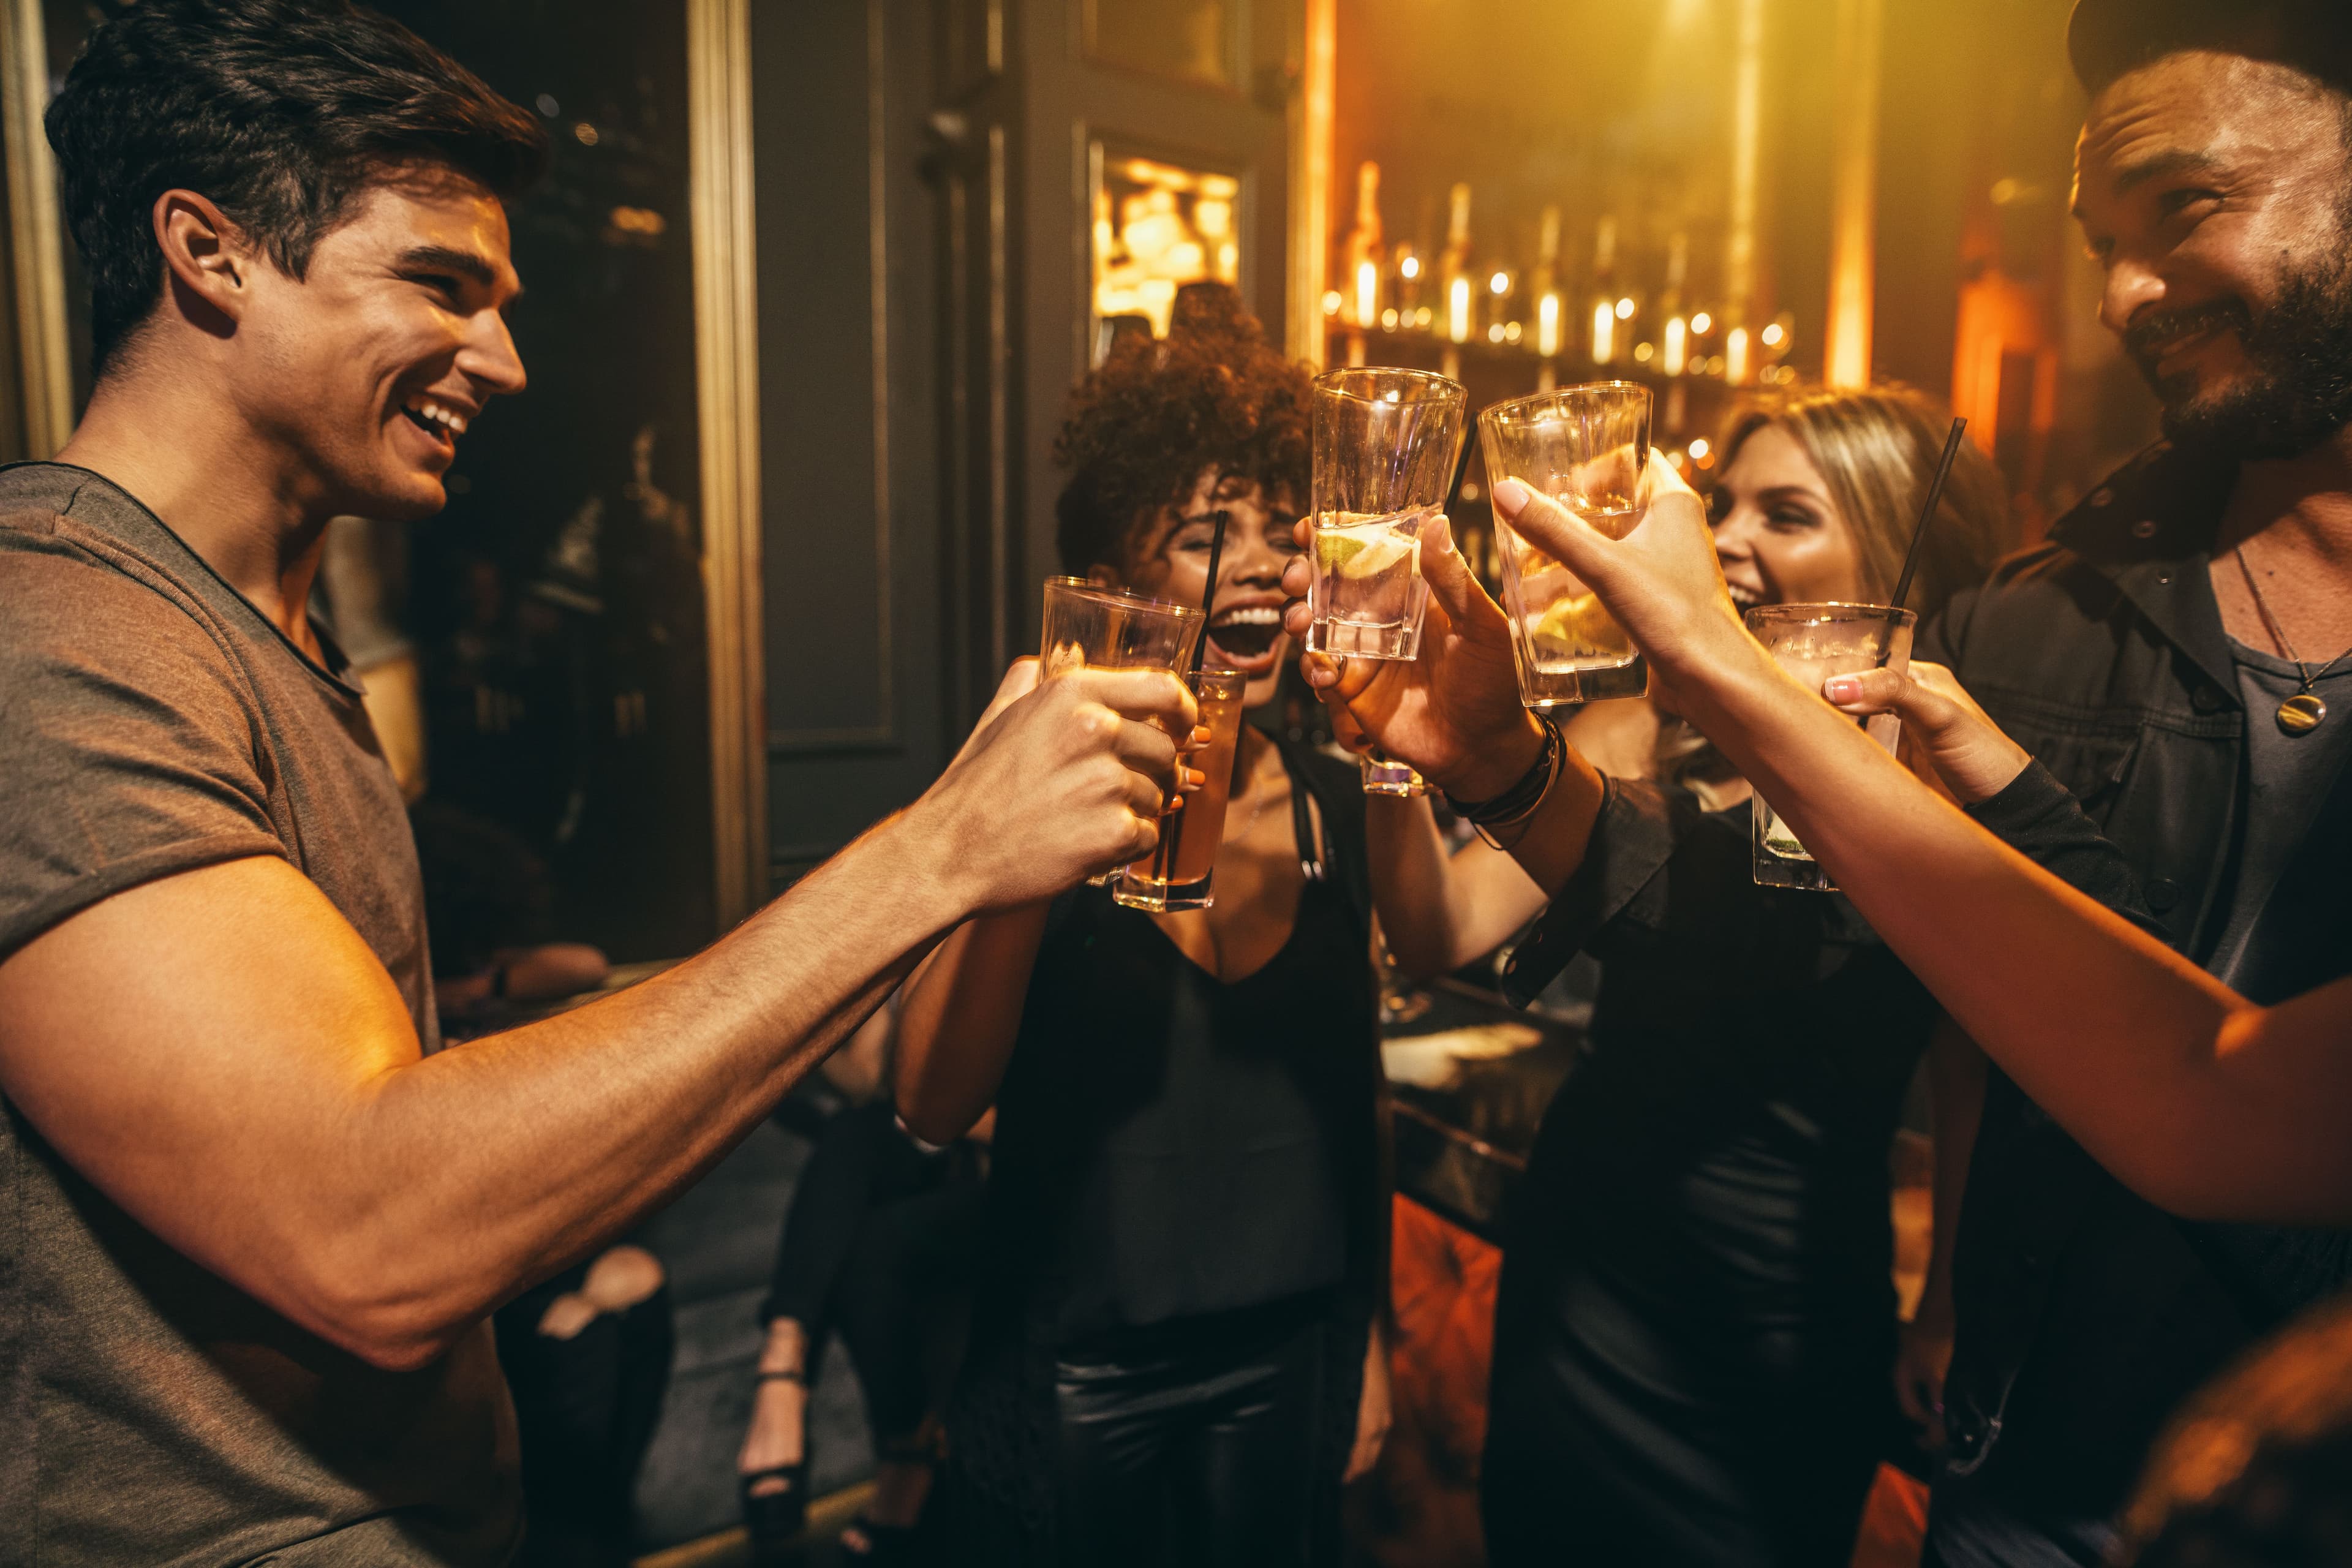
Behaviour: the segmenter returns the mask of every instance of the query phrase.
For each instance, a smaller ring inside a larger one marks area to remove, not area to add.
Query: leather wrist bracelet
[[[1448,793],[1445,797],[1450,807],[1485,835],[1491,830],[1518,826],[1530,818],[1547,795],[1559,771],[1564,743],[1559,726],[1549,715],[1538,715],[1544,737],[1543,746],[1536,762],[1521,778],[1497,795],[1479,802],[1462,801]]]

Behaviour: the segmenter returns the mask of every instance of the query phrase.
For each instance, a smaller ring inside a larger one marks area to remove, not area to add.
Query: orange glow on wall
[[[2060,353],[2050,325],[2051,308],[2043,289],[1992,270],[1963,282],[1959,291],[1951,400],[1954,412],[1969,419],[1969,436],[1987,455],[2003,460],[2021,497],[2038,493],[2051,437],[2057,426]],[[2027,538],[2038,537],[2042,518],[2029,511],[2019,519]]]
[[[1305,0],[1302,75],[1294,126],[1292,164],[1297,191],[1289,246],[1289,303],[1286,348],[1291,356],[1320,367],[1327,354],[1323,318],[1318,308],[1325,294],[1336,109],[1337,0]]]
[[[1725,265],[1727,317],[1735,323],[1746,319],[1755,293],[1764,41],[1764,0],[1740,0],[1738,45],[1734,78],[1730,196]]]
[[[1883,0],[1839,0],[1835,75],[1838,97],[1832,174],[1830,297],[1824,357],[1824,379],[1832,388],[1850,389],[1867,385],[1871,377],[1876,169]]]

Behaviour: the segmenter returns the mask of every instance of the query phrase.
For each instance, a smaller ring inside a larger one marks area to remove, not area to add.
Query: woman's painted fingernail
[[[1854,700],[1862,694],[1858,679],[1850,676],[1839,676],[1829,679],[1824,684],[1824,692],[1828,700],[1835,703],[1842,703]]]
[[[1514,479],[1507,479],[1494,484],[1490,492],[1495,504],[1509,514],[1515,516],[1527,505],[1531,492],[1524,483]]]

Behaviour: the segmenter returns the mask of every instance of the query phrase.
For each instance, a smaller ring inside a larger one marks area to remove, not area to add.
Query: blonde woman
[[[1668,732],[1664,782],[1603,775],[1570,735],[1538,839],[1423,866],[1424,896],[1444,903],[1458,954],[1469,956],[1550,902],[1514,960],[1510,984],[1532,995],[1579,950],[1601,959],[1603,978],[1586,1057],[1550,1106],[1507,1225],[1482,1492],[1495,1563],[1809,1564],[1845,1561],[1879,1454],[1895,1426],[1887,1370],[1896,1355],[1886,1156],[1906,1087],[1940,1016],[1929,997],[1842,898],[1752,884],[1747,784],[1719,756]],[[1737,603],[1886,602],[1948,422],[1940,409],[1902,390],[1793,395],[1745,412],[1727,433],[1712,514],[1721,573]],[[1510,679],[1502,619],[1443,541],[1424,541],[1439,626],[1418,666],[1309,669],[1343,713],[1364,716],[1399,754],[1444,755],[1431,736],[1484,705],[1451,701],[1471,683]],[[1980,573],[1998,549],[2003,508],[1998,475],[1965,448],[1910,602],[1925,615]],[[1502,758],[1495,781],[1454,780],[1462,797],[1496,795],[1528,766],[1517,731],[1447,736],[1457,756]],[[1932,1317],[1909,1382],[1932,1382],[1940,1366]],[[1653,705],[1675,726],[1673,692],[1659,681]],[[1969,1108],[1964,1079],[1941,1097],[1947,1110]],[[1963,1115],[1944,1142],[1963,1154],[1970,1136]],[[1593,717],[1622,731],[1624,712]]]

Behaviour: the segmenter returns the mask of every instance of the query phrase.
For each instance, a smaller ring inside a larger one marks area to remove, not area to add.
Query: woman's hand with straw
[[[1823,696],[1843,711],[1856,718],[1891,712],[1902,718],[1901,759],[1923,780],[1958,804],[1975,804],[1990,798],[2012,783],[2032,759],[2029,753],[2000,729],[1946,667],[1929,662],[1912,662],[1905,673],[1884,668],[1832,677],[1824,683]]]

